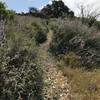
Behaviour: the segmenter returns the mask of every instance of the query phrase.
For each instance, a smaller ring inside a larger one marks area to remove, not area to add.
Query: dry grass
[[[97,70],[89,72],[81,69],[82,68],[73,69],[68,67],[64,67],[62,68],[61,68],[63,72],[64,76],[67,76],[69,80],[69,83],[71,87],[71,100],[100,100],[100,70]]]

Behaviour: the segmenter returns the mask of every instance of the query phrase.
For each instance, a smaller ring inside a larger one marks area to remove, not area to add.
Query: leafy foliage
[[[46,33],[45,35],[42,31],[37,31],[39,32],[35,35],[35,39],[38,45],[39,44],[40,44],[46,41],[47,39]]]
[[[67,15],[67,16],[74,17],[74,12],[69,9],[64,3],[63,1],[59,0],[60,1],[53,0],[51,5],[49,4],[42,9],[41,12],[44,16],[49,17],[58,18],[59,17],[63,17]]]
[[[39,44],[43,43],[47,40],[47,36],[48,28],[44,25],[45,26],[44,28],[42,24],[42,26],[36,23],[32,23],[32,26],[33,24],[35,31],[36,29],[35,37],[34,35],[36,43]]]
[[[7,10],[5,4],[5,3],[0,2],[0,21],[3,20],[10,20],[14,19],[14,16],[15,12],[10,10]]]

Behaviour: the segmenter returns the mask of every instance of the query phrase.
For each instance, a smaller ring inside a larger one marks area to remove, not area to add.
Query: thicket
[[[69,55],[69,52],[73,52],[77,57],[77,58],[80,62],[82,66],[86,66],[86,68],[91,68],[95,66],[100,67],[100,37],[96,37],[95,29],[91,28],[89,28],[85,25],[83,25],[78,21],[67,19],[68,20],[63,20],[63,21],[59,19],[54,22],[56,23],[52,22],[51,21],[50,27],[51,25],[51,29],[53,29],[54,33],[53,39],[50,47],[50,51],[53,55],[57,56],[64,55],[68,53]]]
[[[19,33],[7,33],[7,37],[6,35],[7,40],[4,46],[0,48],[0,99],[3,100],[17,100],[23,98],[21,99],[28,100],[33,100],[34,97],[34,100],[42,99],[42,94],[41,96],[42,90],[42,69],[40,60],[39,62],[39,57],[38,53],[39,49],[37,48],[35,43],[32,39],[27,37],[23,34]]]
[[[25,17],[15,16],[14,20],[11,22],[7,21],[9,22],[5,23],[5,39],[4,46],[2,47],[0,47],[0,100],[20,100],[21,98],[25,100],[42,100],[42,88],[43,84],[42,75],[42,64],[40,54],[37,54],[40,52],[39,49],[36,44],[37,42],[36,38],[35,37],[39,30],[41,30],[42,33],[46,33],[47,31],[47,30],[45,26],[45,22],[38,19],[27,17]]]
[[[42,9],[41,10],[41,14],[45,16],[47,18],[54,18],[65,17],[68,16],[66,17],[70,16],[68,17],[74,17],[74,13],[75,12],[71,11],[71,9],[66,6],[62,0],[56,1],[57,0],[53,0],[52,3],[53,4],[49,4],[47,5]]]

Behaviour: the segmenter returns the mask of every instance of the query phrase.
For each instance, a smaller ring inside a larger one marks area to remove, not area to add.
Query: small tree
[[[29,10],[30,15],[31,14],[38,13],[38,12],[37,8],[33,7],[30,7]]]
[[[0,3],[0,45],[1,47],[4,43],[5,37],[5,30],[4,32],[5,28],[5,23],[9,20],[15,19],[14,18],[14,14],[16,14],[12,11],[6,9],[6,7],[5,3],[1,2]]]
[[[73,11],[69,11],[71,10],[66,6],[62,0],[56,1],[57,0],[53,0],[52,3],[53,4],[49,4],[44,7],[41,11],[41,12],[44,16],[56,18],[66,16],[66,15],[69,16],[74,16],[74,12]]]
[[[14,18],[14,16],[15,12],[10,10],[7,10],[6,7],[5,3],[1,2],[0,3],[0,22],[2,20],[6,22],[6,21]]]
[[[0,2],[0,21],[5,18],[6,14],[7,15],[5,3]]]

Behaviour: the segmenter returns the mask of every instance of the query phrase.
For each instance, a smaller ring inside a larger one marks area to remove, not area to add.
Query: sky
[[[9,9],[12,9],[16,11],[17,12],[24,12],[28,11],[29,7],[33,7],[40,8],[44,5],[49,4],[47,3],[51,0],[0,0],[1,1],[5,2]]]
[[[52,1],[53,0],[0,0],[1,1],[6,2],[7,5],[9,9],[12,9],[17,12],[27,12],[30,6],[31,7],[35,7],[39,9],[41,8]],[[74,11],[77,16],[78,12],[78,5],[82,3],[88,4],[92,5],[92,3],[95,7],[99,7],[100,9],[100,0],[63,0],[66,5],[72,10]]]

